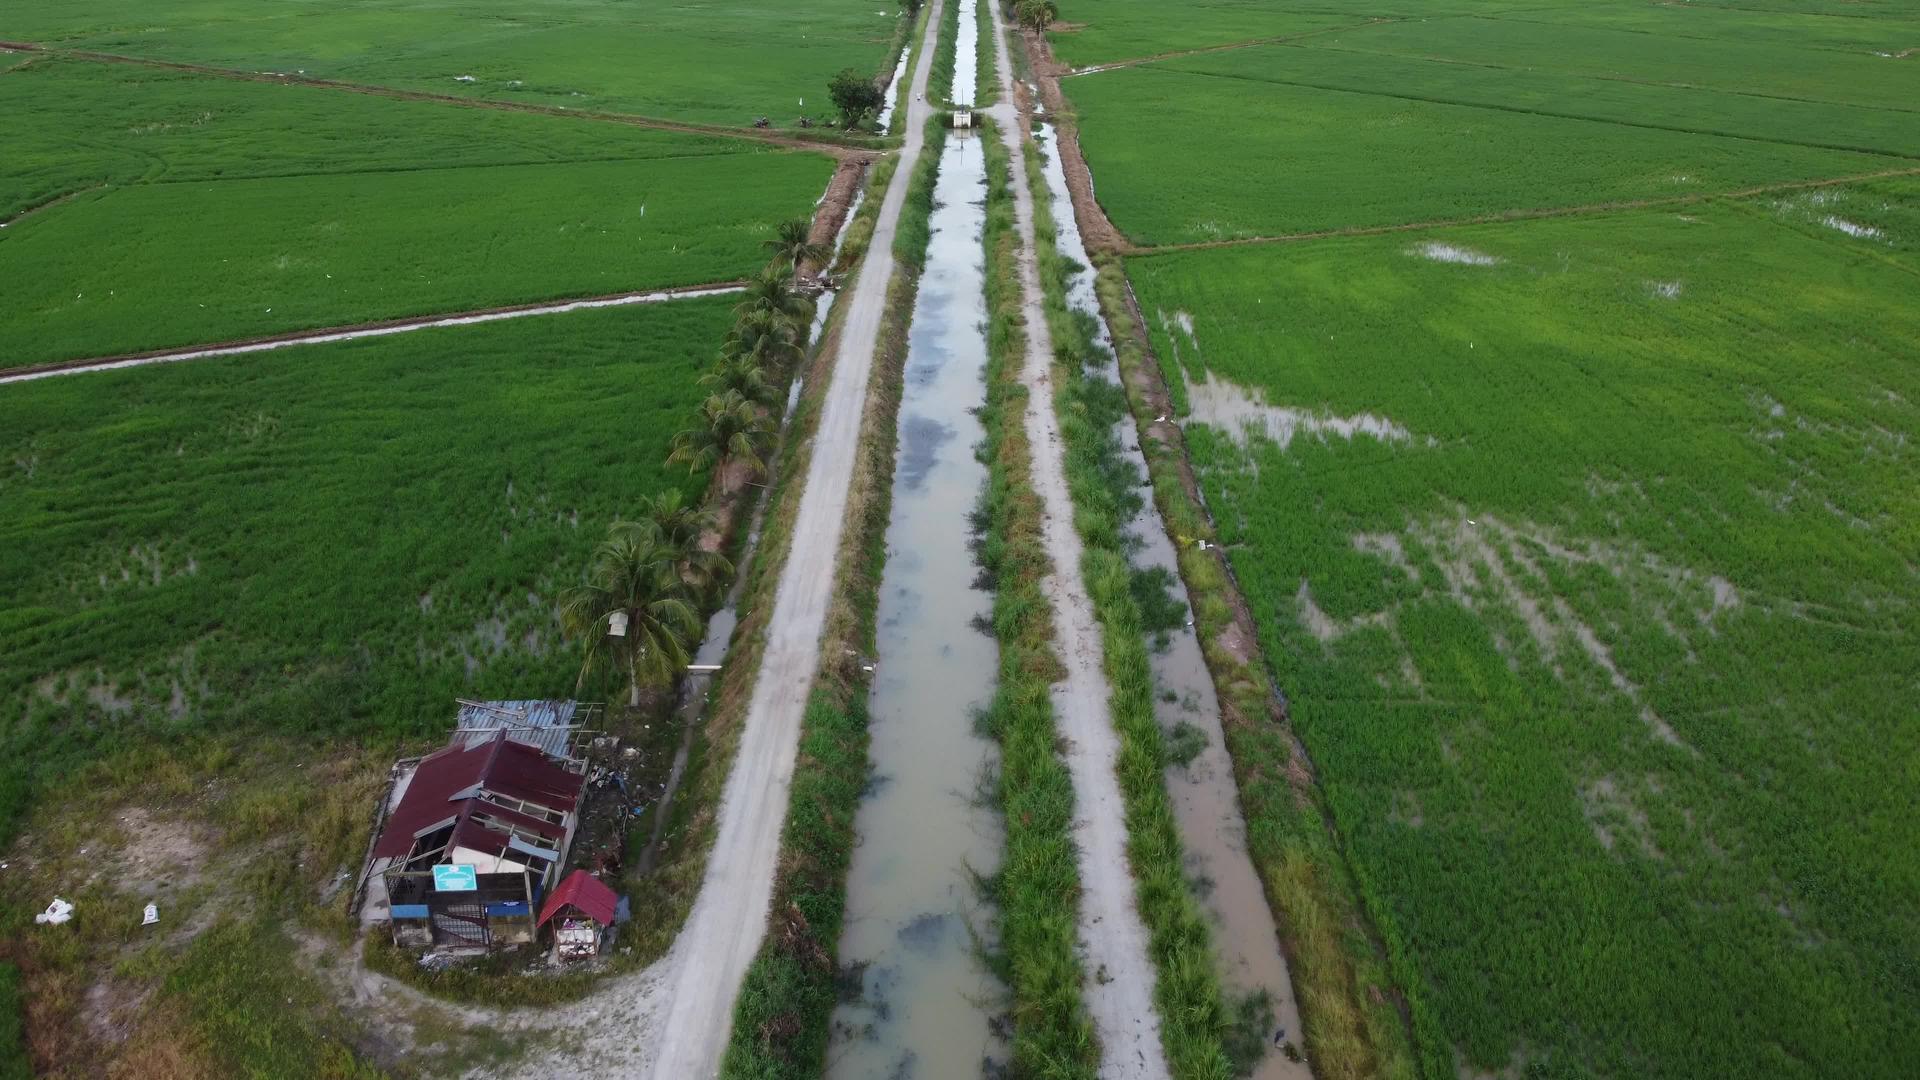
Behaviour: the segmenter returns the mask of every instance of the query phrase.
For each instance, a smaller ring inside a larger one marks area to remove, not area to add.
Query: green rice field
[[[142,185],[75,200],[9,228],[0,243],[0,287],[10,299],[0,323],[0,356],[9,365],[191,344],[403,316],[739,278],[759,267],[762,240],[778,220],[805,216],[832,169],[830,161],[817,155],[727,156],[644,162],[604,162]],[[210,229],[206,214],[216,206],[227,226]]]
[[[1920,431],[1920,321],[1913,256],[1920,186],[1909,181],[1686,208],[1153,256],[1128,262],[1164,366],[1187,384],[1190,451],[1385,940],[1418,977],[1406,990],[1429,1070],[1508,1068],[1531,1075],[1899,1077],[1920,1052],[1910,1019],[1920,1009],[1916,765],[1920,532],[1914,444]]]
[[[1411,995],[1429,1061],[1561,1076],[1900,1076],[1920,1055],[1915,955],[1920,955],[1916,693],[1919,532],[1920,319],[1914,271],[1888,263],[1889,245],[1910,258],[1917,233],[1891,243],[1820,226],[1852,200],[1898,199],[1911,222],[1920,185],[1817,203],[1752,201],[1703,208],[1162,256],[1128,263],[1162,356],[1275,404],[1265,435],[1247,439],[1232,420],[1187,427],[1209,500],[1385,937],[1420,973]],[[1209,410],[1206,389],[1187,384],[1194,420]]]
[[[811,153],[769,152],[743,141],[669,134],[619,125],[391,100],[321,89],[238,82],[114,65],[40,61],[0,74],[1,130],[22,149],[1,174],[0,193],[16,208],[71,196],[11,223],[0,235],[0,367],[204,343],[382,319],[739,278],[758,267],[774,222],[806,216],[833,169],[831,159]]]
[[[1905,1077],[1920,1058],[1920,730],[1912,722],[1920,669],[1920,460],[1920,65],[1920,11],[1910,4],[1471,4],[1359,11],[1382,21],[1064,79],[1102,208],[1139,250],[1124,261],[1207,499],[1403,1001],[1423,1076]],[[1083,0],[1050,35],[1059,56],[1079,65],[1121,58],[1076,42],[1143,41],[1185,13],[1121,0]],[[1219,32],[1268,37],[1261,20],[1355,11],[1319,5],[1243,8]],[[1206,17],[1191,34],[1131,55],[1204,48]]]
[[[41,766],[87,759],[97,742],[131,732],[246,727],[295,733],[415,735],[444,729],[452,696],[565,695],[579,660],[559,639],[553,603],[610,521],[668,484],[698,492],[703,478],[663,466],[671,433],[686,425],[702,392],[694,381],[731,321],[728,297],[548,317],[6,386],[0,398],[0,587],[10,600],[0,618],[0,727],[8,760]],[[6,771],[7,815],[33,777],[51,774],[26,766]]]
[[[1828,177],[1920,168],[1918,160],[1494,108],[1189,72],[1158,64],[1069,79],[1064,86],[1082,112],[1083,144],[1104,208],[1131,240],[1149,246],[1450,220],[1505,212],[1677,197]],[[1308,50],[1284,48],[1226,54],[1225,65],[1277,61]],[[1233,138],[1223,144],[1222,117],[1233,116]],[[1910,143],[1918,123],[1889,136]],[[1372,69],[1354,66],[1350,77],[1365,80]],[[1169,157],[1189,164],[1167,169]]]
[[[38,57],[0,80],[0,133],[9,151],[0,175],[0,221],[59,196],[107,184],[383,172],[596,160],[634,160],[761,152],[762,145],[731,138],[702,138],[623,125],[568,120],[502,110],[465,109],[301,86],[281,86],[211,77],[152,67]],[[23,61],[31,54],[0,54]]]
[[[0,14],[0,39],[248,71],[268,71],[492,100],[623,112],[743,127],[764,114],[785,127],[802,114],[829,115],[826,85],[834,73],[848,67],[877,73],[892,60],[888,53],[900,18],[897,4],[842,0],[796,5],[763,0],[704,0],[668,5],[593,4],[565,0],[366,3],[331,0],[285,0],[265,7],[236,0],[197,0],[158,7],[140,0],[79,0],[67,3],[14,4]]]
[[[1056,56],[1074,68],[1242,41],[1310,34],[1366,21],[1366,16],[1316,10],[1291,11],[1277,5],[1239,0],[1212,0],[1186,5],[1172,5],[1144,0],[1099,0],[1065,5],[1064,25],[1057,25],[1049,35]]]

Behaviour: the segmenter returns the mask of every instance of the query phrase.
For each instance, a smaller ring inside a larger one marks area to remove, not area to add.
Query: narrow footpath
[[[587,310],[736,294],[744,291],[744,286],[733,281],[708,285],[646,291],[455,313],[423,316],[304,331],[240,341],[109,357],[53,362],[0,370],[0,385],[71,375],[262,352],[293,346],[331,343],[394,335],[425,329],[472,325],[514,319]]]
[[[1148,935],[1135,903],[1135,888],[1126,853],[1125,804],[1116,773],[1119,741],[1110,719],[1110,689],[1103,670],[1102,636],[1081,572],[1083,545],[1073,526],[1074,515],[1065,474],[1065,451],[1053,405],[1055,389],[1036,260],[1034,214],[1003,16],[997,4],[990,4],[1001,101],[989,111],[1012,158],[1022,315],[1027,329],[1026,358],[1021,378],[1029,393],[1024,424],[1033,453],[1031,479],[1044,507],[1043,540],[1053,571],[1044,586],[1052,611],[1055,640],[1067,677],[1055,685],[1054,708],[1075,790],[1074,830],[1082,889],[1078,921],[1087,981],[1083,989],[1101,1049],[1100,1077],[1115,1080],[1158,1080],[1169,1076],[1153,999],[1156,972],[1148,953]]]

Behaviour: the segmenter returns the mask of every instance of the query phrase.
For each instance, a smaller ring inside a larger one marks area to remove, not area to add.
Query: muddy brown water
[[[1155,712],[1164,733],[1183,721],[1200,730],[1207,743],[1188,766],[1170,765],[1165,777],[1185,852],[1185,869],[1190,879],[1203,883],[1196,891],[1209,920],[1223,987],[1236,996],[1265,991],[1274,1013],[1265,1038],[1268,1051],[1251,1074],[1258,1080],[1309,1080],[1310,1068],[1275,1051],[1280,1043],[1302,1044],[1297,1002],[1264,889],[1248,855],[1246,833],[1230,759],[1225,748],[1219,703],[1191,618],[1189,598],[1180,579],[1175,547],[1151,497],[1143,491],[1143,507],[1124,524],[1135,568],[1164,568],[1172,578],[1171,594],[1189,613],[1187,625],[1152,643],[1148,656],[1156,689]],[[1033,130],[1042,150],[1042,164],[1060,252],[1081,265],[1068,279],[1068,306],[1091,315],[1097,322],[1096,341],[1102,363],[1088,366],[1089,375],[1117,384],[1120,373],[1095,292],[1095,275],[1078,228],[1063,167],[1051,144],[1049,126],[1036,122]],[[1128,413],[1114,426],[1124,458],[1144,483],[1147,471],[1134,419]]]
[[[840,956],[858,985],[834,1013],[828,1072],[833,1078],[975,1078],[987,1059],[1004,1056],[989,1026],[989,1008],[1003,993],[976,957],[976,935],[991,932],[990,920],[981,910],[970,872],[991,873],[998,865],[1003,835],[996,815],[976,798],[976,786],[994,760],[994,746],[976,730],[975,715],[988,704],[996,682],[997,644],[973,624],[990,615],[992,595],[977,586],[970,517],[988,476],[975,451],[985,436],[975,412],[985,403],[984,156],[979,140],[955,134],[943,150],[927,263],[913,311],[904,373],[885,564],[879,594],[876,668],[869,697],[872,779],[858,811]],[[963,40],[972,18],[961,8]]]

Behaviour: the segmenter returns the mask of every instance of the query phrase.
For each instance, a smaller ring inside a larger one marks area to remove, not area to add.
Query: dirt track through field
[[[1073,826],[1081,884],[1078,924],[1086,980],[1083,990],[1100,1045],[1102,1080],[1159,1080],[1168,1076],[1153,999],[1156,972],[1148,953],[1148,934],[1135,904],[1135,889],[1126,852],[1125,804],[1116,773],[1119,744],[1109,713],[1110,690],[1103,669],[1102,635],[1081,573],[1082,543],[1073,525],[1074,513],[1065,476],[1064,446],[1053,407],[1054,385],[1036,262],[1034,208],[1028,182],[1003,18],[998,4],[991,4],[1001,103],[989,110],[1012,157],[1022,314],[1027,328],[1027,349],[1020,379],[1029,392],[1024,420],[1033,458],[1030,479],[1043,504],[1042,537],[1053,570],[1042,586],[1051,607],[1054,635],[1067,676],[1054,686],[1053,704],[1075,793]]]
[[[663,131],[760,142],[789,149],[806,150],[840,158],[872,155],[875,150],[758,129],[709,125],[631,114],[485,99],[310,77],[296,73],[251,71],[91,51],[68,50],[42,44],[0,41],[0,49],[103,63],[139,65],[220,78],[346,91],[393,99],[545,115],[618,124]]]
[[[614,295],[352,325],[220,344],[102,358],[72,360],[0,370],[0,385],[71,375],[269,351],[293,346],[320,344],[386,336],[433,328],[472,325],[534,316],[734,294],[744,290],[737,281],[673,289],[623,293]]]

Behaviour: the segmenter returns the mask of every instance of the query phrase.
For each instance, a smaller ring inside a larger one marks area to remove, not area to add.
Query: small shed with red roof
[[[576,869],[550,894],[541,910],[535,929],[554,923],[555,952],[563,959],[587,958],[597,953],[603,931],[614,922],[619,900],[613,890],[584,870]]]

